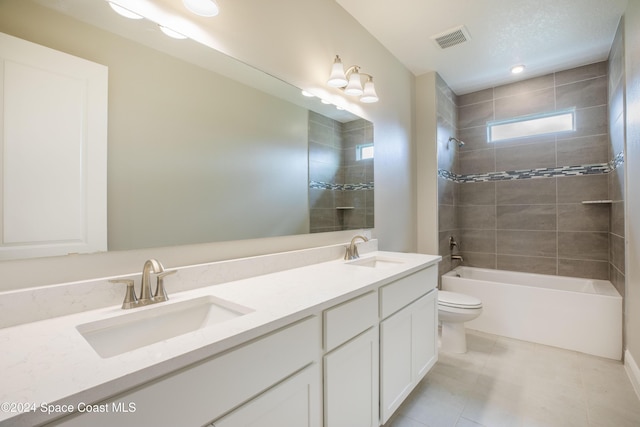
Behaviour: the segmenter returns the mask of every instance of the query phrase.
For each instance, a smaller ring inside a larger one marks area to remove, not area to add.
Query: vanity
[[[187,267],[165,279],[170,301],[124,311],[118,304],[20,324],[0,329],[0,343],[4,349],[12,348],[0,360],[3,377],[0,400],[12,404],[0,413],[0,425],[105,426],[175,425],[244,426],[376,426],[384,424],[437,360],[437,256],[378,251],[375,240],[356,260],[342,260],[343,245],[280,254]],[[306,265],[218,284],[208,278],[237,268],[259,270],[261,265],[303,257]],[[66,298],[79,288],[77,283],[57,286]],[[199,287],[178,291],[191,277],[200,277]],[[126,287],[110,284],[122,298]],[[4,302],[7,295],[0,294],[0,307]],[[38,288],[19,292],[38,293]]]

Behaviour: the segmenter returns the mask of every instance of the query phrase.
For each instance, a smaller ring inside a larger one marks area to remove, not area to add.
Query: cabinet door
[[[437,291],[432,291],[382,322],[380,328],[380,395],[381,421],[385,423],[434,364],[437,360],[436,342],[437,334]]]
[[[406,396],[410,393],[412,384],[412,344],[411,311],[409,306],[380,323],[380,404],[381,420],[384,424],[400,405]]]
[[[377,427],[379,418],[378,397],[379,393],[378,378],[379,367],[378,362],[378,327],[373,327],[325,356],[324,361],[324,427]]]
[[[212,424],[212,427],[262,427],[267,426],[290,427],[321,427],[321,405],[320,390],[321,386],[319,365],[315,363],[265,392]]]

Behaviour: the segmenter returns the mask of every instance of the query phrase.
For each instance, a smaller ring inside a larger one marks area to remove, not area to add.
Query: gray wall
[[[640,209],[640,2],[631,1],[624,18],[625,74],[626,136],[626,171],[627,175],[626,188],[626,229],[625,236],[628,242],[626,258],[627,262],[625,271],[626,281],[625,317],[626,343],[625,363],[634,361],[636,365],[640,364],[640,227],[638,213]]]
[[[447,171],[458,174],[458,159],[460,147],[454,142],[449,143],[448,138],[457,136],[457,97],[438,74],[436,80],[437,141],[438,171],[438,212],[439,254],[443,258],[439,266],[440,276],[459,265],[459,261],[452,262],[451,255],[458,254],[459,250],[450,251],[449,239],[452,235],[456,240],[460,239],[458,224],[458,218],[457,203],[460,184],[450,179],[445,178],[440,171]]]
[[[585,205],[581,201],[609,199],[608,174],[590,175],[459,183],[456,212],[464,265],[548,274],[609,279],[609,225],[611,208],[609,204]],[[458,136],[467,144],[458,152],[457,177],[495,172],[596,164],[606,164],[609,160],[607,92],[607,62],[602,62],[464,95],[458,97]],[[576,107],[576,132],[488,144],[486,134],[486,122],[570,107]]]
[[[618,156],[625,151],[625,114],[624,95],[625,79],[624,26],[624,20],[621,20],[611,50],[609,58],[609,120],[610,145],[609,150],[609,160],[613,161]],[[625,188],[625,163],[621,162],[609,175],[609,196],[612,201],[610,225],[610,253],[609,257],[610,269],[610,279],[619,291],[621,295],[625,296],[625,198],[624,194]]]

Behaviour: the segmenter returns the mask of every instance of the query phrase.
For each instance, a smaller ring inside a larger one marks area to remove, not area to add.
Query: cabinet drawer
[[[328,352],[377,323],[378,317],[378,296],[376,291],[372,291],[368,293],[353,299],[324,311],[324,350]]]
[[[320,348],[320,319],[315,315],[245,344],[116,396],[105,402],[109,408],[131,402],[135,404],[135,412],[83,413],[72,415],[49,425],[69,427],[91,427],[185,426],[203,426],[240,405],[318,359]]]
[[[412,274],[388,285],[384,286],[380,289],[380,317],[385,318],[411,303],[437,286],[437,266],[433,265],[425,269]]]
[[[315,363],[282,382],[210,425],[210,427],[264,427],[268,426],[287,427],[320,427],[322,418],[321,379],[319,364]]]

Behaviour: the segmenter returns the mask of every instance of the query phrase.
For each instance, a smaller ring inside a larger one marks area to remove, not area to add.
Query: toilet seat
[[[475,309],[482,308],[482,301],[472,296],[448,291],[438,291],[438,306],[462,309]]]

